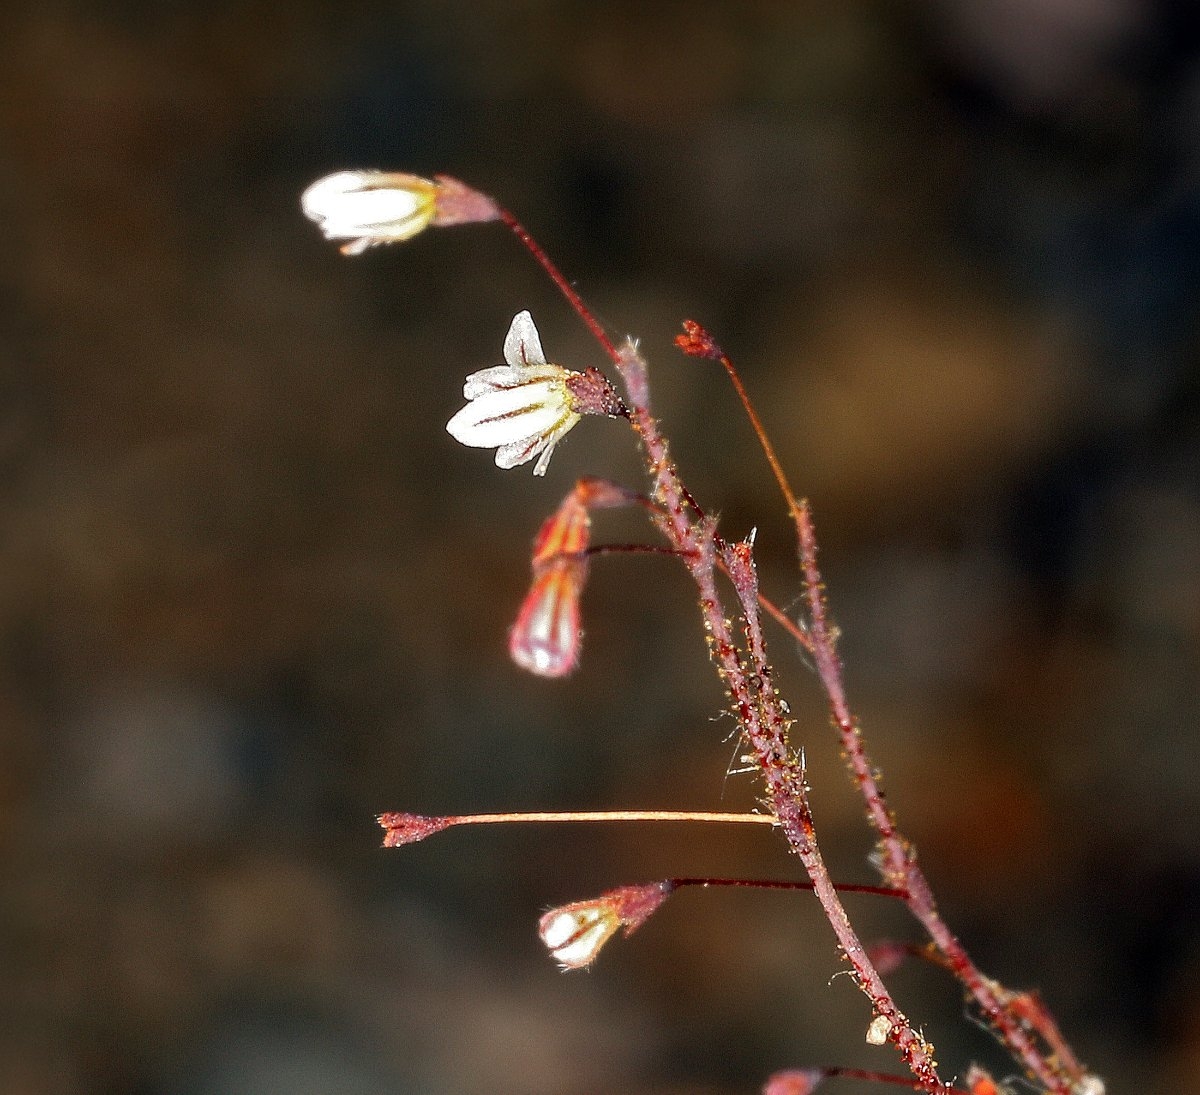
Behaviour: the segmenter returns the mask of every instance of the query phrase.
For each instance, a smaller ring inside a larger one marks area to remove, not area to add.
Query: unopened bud
[[[762,1089],[762,1095],[810,1095],[825,1077],[824,1070],[810,1069],[808,1070],[789,1070],[776,1073],[769,1078]]]
[[[495,220],[501,215],[499,209],[490,199],[456,180],[443,176],[430,180],[412,174],[371,170],[339,171],[317,180],[304,191],[301,200],[303,212],[320,227],[327,239],[348,241],[341,245],[342,254],[357,255],[371,246],[407,240],[431,225],[450,225]]]
[[[579,601],[586,574],[586,561],[582,559],[561,558],[549,564],[536,577],[522,604],[509,635],[509,654],[519,666],[539,676],[560,677],[569,674],[578,664],[582,636],[581,631]]]
[[[509,636],[510,655],[518,665],[539,676],[560,677],[570,673],[577,666],[581,645],[579,602],[587,571],[586,549],[589,541],[590,521],[587,509],[574,490],[541,528],[535,541],[532,561],[534,580],[521,606]]]
[[[626,937],[631,934],[666,900],[672,889],[668,882],[656,882],[645,885],[620,887],[591,900],[576,902],[550,910],[539,920],[539,935],[551,953],[564,969],[585,968],[593,962],[603,946],[619,928],[623,926]]]

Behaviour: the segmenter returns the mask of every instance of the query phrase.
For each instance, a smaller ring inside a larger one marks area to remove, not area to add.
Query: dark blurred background
[[[773,1068],[831,1063],[895,1069],[894,1055],[863,1044],[868,1014],[811,899],[772,893],[685,891],[589,974],[560,976],[533,935],[541,909],[624,883],[683,873],[799,877],[799,865],[768,835],[610,827],[455,831],[403,852],[379,852],[375,812],[591,807],[749,807],[756,788],[740,774],[686,576],[665,559],[605,558],[591,570],[583,667],[564,683],[525,678],[507,660],[503,636],[528,580],[528,547],[541,519],[583,472],[640,482],[628,435],[617,424],[587,420],[560,448],[544,481],[457,445],[443,432],[467,372],[496,362],[511,315],[530,307],[551,357],[578,368],[602,356],[528,257],[499,226],[439,232],[346,261],[299,214],[302,187],[342,166],[452,173],[499,197],[526,221],[614,331],[642,336],[665,423],[688,481],[733,537],[756,525],[764,589],[795,610],[799,592],[786,513],[722,374],[671,347],[681,318],[702,320],[738,361],[797,486],[814,500],[853,703],[950,920],[988,971],[1014,987],[1038,987],[1110,1092],[1200,1092],[1200,841],[1195,730],[1200,689],[1200,423],[1196,362],[1200,249],[1200,15],[1186,0],[1030,0],[683,3],[51,0],[0,14],[0,848],[0,1092],[11,1095],[752,1093]],[[809,762],[819,825],[838,878],[870,881],[869,840],[808,671],[782,636],[775,649]],[[903,968],[893,985],[953,1076],[975,1059],[1004,1074],[1004,1059],[936,970]],[[852,904],[868,937],[917,938],[903,913],[862,898]],[[603,514],[596,539],[644,539],[633,518]]]

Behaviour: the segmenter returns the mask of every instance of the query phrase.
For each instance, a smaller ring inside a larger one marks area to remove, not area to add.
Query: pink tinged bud
[[[406,813],[386,813],[378,816],[377,821],[385,831],[383,846],[387,848],[397,847],[420,841],[451,826],[450,819],[443,817],[431,817]]]
[[[590,522],[589,515],[576,490],[569,494],[554,514],[544,522],[535,540],[532,564],[535,579],[522,604],[509,636],[510,655],[519,666],[540,676],[559,677],[570,673],[578,663],[581,641],[579,602],[587,571],[586,550],[589,542]]]
[[[587,506],[580,500],[579,487],[565,498],[556,512],[544,522],[535,540],[532,561],[535,573],[545,564],[563,556],[580,556],[588,547],[590,531],[590,519]]]
[[[561,557],[548,564],[536,575],[509,635],[509,655],[521,667],[537,675],[554,678],[569,674],[577,666],[581,645],[579,600],[586,574],[586,560]]]
[[[626,937],[631,934],[664,902],[672,891],[669,882],[656,882],[645,885],[620,887],[592,900],[577,902],[550,910],[539,920],[539,935],[551,954],[564,969],[585,968],[593,962],[603,946],[619,928],[623,926]]]
[[[823,1070],[811,1069],[809,1070],[792,1070],[782,1071],[771,1076],[763,1087],[762,1095],[810,1095],[826,1076]]]

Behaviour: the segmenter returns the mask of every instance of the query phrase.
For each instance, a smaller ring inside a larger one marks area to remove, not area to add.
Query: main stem
[[[700,602],[711,651],[730,696],[743,731],[754,750],[766,784],[768,800],[791,848],[800,858],[861,990],[868,996],[876,1013],[889,1021],[891,1037],[923,1091],[942,1094],[951,1089],[940,1080],[930,1048],[901,1011],[873,965],[840,900],[816,842],[814,826],[802,770],[789,753],[786,738],[787,721],[771,688],[756,692],[743,665],[715,582],[716,554],[714,525],[709,519],[696,516],[697,510],[679,479],[665,441],[649,409],[649,392],[646,365],[630,343],[618,350],[578,294],[520,222],[505,210],[500,218],[513,231],[554,282],[620,371],[629,399],[629,421],[641,440],[646,466],[663,512],[657,524],[673,548],[683,556],[700,592]]]
[[[712,521],[692,519],[665,441],[647,407],[645,365],[630,346],[622,352],[620,366],[630,398],[631,423],[642,441],[646,464],[665,512],[659,526],[673,546],[683,555],[700,592],[700,602],[712,655],[729,692],[740,725],[753,750],[766,784],[769,803],[792,849],[800,858],[861,990],[869,997],[877,1014],[886,1018],[898,1050],[925,1091],[945,1092],[929,1047],[901,1011],[873,965],[844,908],[818,848],[802,770],[789,753],[785,736],[787,722],[771,689],[753,686],[734,642],[726,612],[715,583],[716,551]]]

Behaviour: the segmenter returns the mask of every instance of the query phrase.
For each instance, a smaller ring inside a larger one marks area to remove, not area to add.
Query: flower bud
[[[539,676],[560,677],[570,673],[577,666],[581,645],[579,600],[586,574],[586,562],[583,558],[559,557],[537,573],[509,634],[509,654],[519,666]]]
[[[569,494],[554,514],[545,521],[535,540],[532,564],[535,579],[522,604],[509,636],[510,655],[518,665],[539,676],[558,677],[570,673],[578,663],[581,641],[579,602],[587,571],[586,551],[590,530],[590,516],[577,490]]]
[[[807,1070],[787,1070],[772,1075],[763,1087],[762,1095],[810,1095],[825,1077],[824,1071],[817,1069]]]
[[[301,198],[302,211],[320,227],[328,240],[347,240],[341,247],[342,254],[358,255],[371,246],[407,240],[431,225],[450,225],[496,220],[501,212],[491,199],[454,179],[444,176],[431,180],[410,174],[372,170],[339,171],[319,179],[306,189]]]
[[[415,175],[374,171],[340,171],[318,180],[306,189],[301,198],[302,211],[320,227],[327,239],[349,241],[341,246],[342,254],[357,255],[373,245],[409,239],[429,225],[434,218],[437,184]]]
[[[648,884],[620,887],[591,900],[576,902],[550,910],[539,921],[539,936],[563,969],[585,968],[593,962],[601,949],[619,927],[623,927],[626,936],[632,934],[666,899],[672,891],[671,883],[663,881]]]

